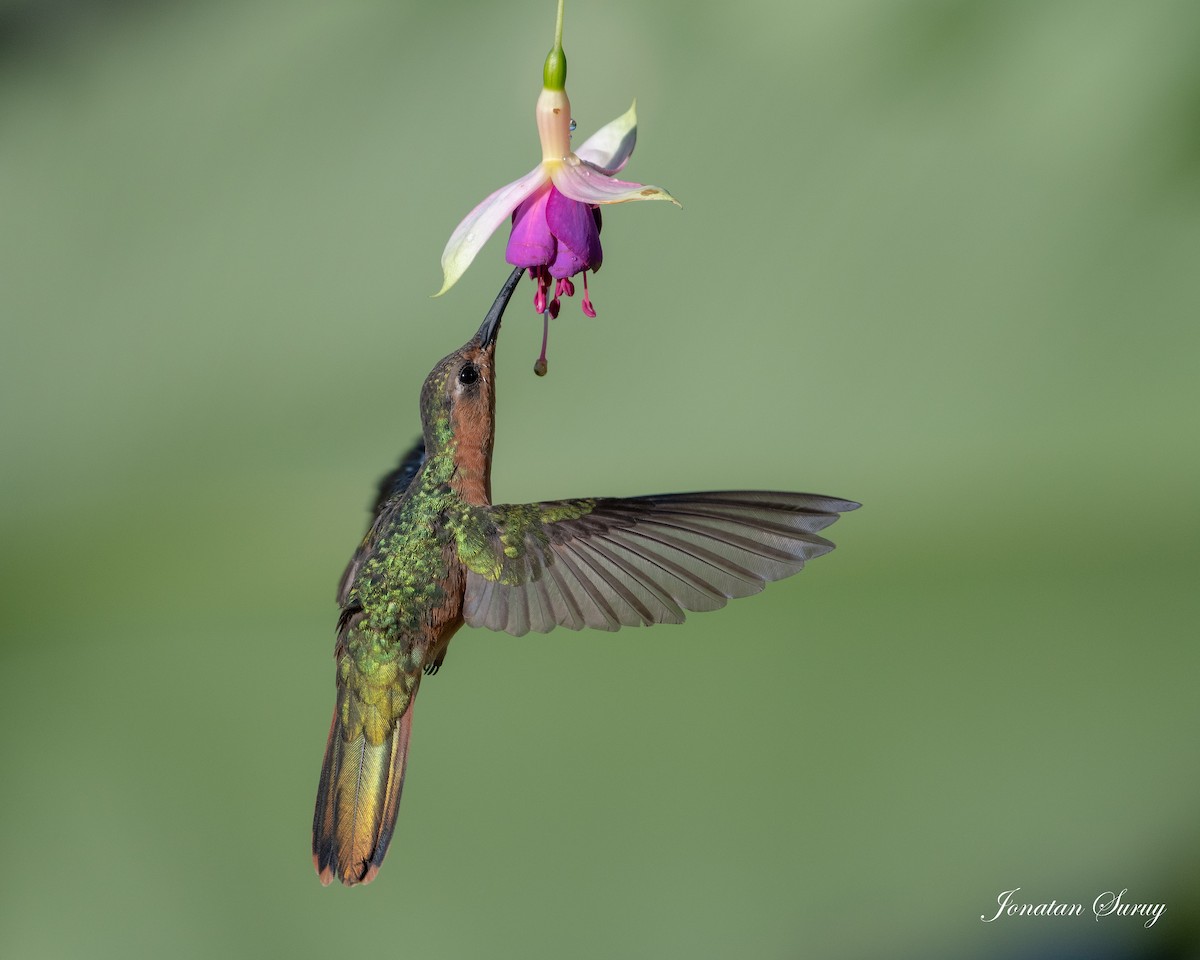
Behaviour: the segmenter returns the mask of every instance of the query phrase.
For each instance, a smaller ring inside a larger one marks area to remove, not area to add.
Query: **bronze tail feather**
[[[362,731],[351,741],[344,739],[340,708],[334,714],[321,773],[313,825],[313,860],[321,882],[327,885],[336,877],[347,885],[370,882],[378,872],[393,833],[403,786],[411,731],[414,695],[390,737],[379,744],[370,744]]]

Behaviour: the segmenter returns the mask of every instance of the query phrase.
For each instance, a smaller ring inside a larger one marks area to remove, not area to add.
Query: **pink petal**
[[[620,171],[626,164],[635,147],[637,134],[636,100],[625,114],[604,126],[585,141],[575,152],[578,157],[592,164],[611,176]]]
[[[660,187],[622,181],[609,177],[600,169],[575,157],[571,157],[551,167],[551,178],[559,191],[571,199],[584,203],[603,204],[642,200],[666,200],[681,206],[672,196]]]
[[[547,220],[547,202],[551,195],[557,193],[550,184],[546,183],[539,190],[519,204],[513,214],[513,226],[506,249],[506,261],[514,266],[530,267],[548,265],[554,261],[557,247],[557,243]]]
[[[557,255],[550,267],[551,276],[557,278],[569,277],[584,270],[598,271],[602,261],[602,249],[592,206],[569,199],[556,190],[551,190],[546,208],[546,222],[558,242]]]
[[[435,296],[440,296],[454,285],[495,230],[508,219],[516,207],[546,182],[547,173],[540,163],[533,171],[521,178],[500,188],[475,207],[454,230],[444,250],[441,260],[444,276],[443,286]]]

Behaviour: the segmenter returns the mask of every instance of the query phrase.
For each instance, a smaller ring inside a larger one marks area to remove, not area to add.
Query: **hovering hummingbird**
[[[858,503],[811,494],[751,491],[711,492],[623,498],[597,498],[492,506],[490,484],[495,402],[495,348],[503,311],[523,272],[517,268],[509,278],[474,338],[439,362],[427,378],[420,394],[423,436],[379,486],[371,526],[342,577],[337,599],[341,608],[335,649],[337,698],[319,784],[313,828],[313,859],[321,882],[368,883],[376,876],[391,838],[403,786],[415,699],[422,675],[438,672],[452,637],[463,623],[518,635],[564,627],[612,630],[627,626],[682,622],[686,611],[711,611],[800,570],[806,561],[833,550],[834,544],[816,534]]]

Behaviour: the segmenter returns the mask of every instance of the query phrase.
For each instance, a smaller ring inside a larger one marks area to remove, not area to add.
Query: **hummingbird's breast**
[[[437,502],[443,498],[418,495],[407,499],[380,531],[374,548],[360,569],[352,589],[365,613],[360,625],[372,634],[372,643],[385,655],[400,656],[404,671],[421,669],[442,651],[461,623],[466,574],[457,552],[455,536],[446,520],[449,505]]]

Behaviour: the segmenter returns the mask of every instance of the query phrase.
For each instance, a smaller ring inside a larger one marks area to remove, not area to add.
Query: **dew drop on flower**
[[[577,128],[577,124],[574,118],[571,118],[569,125],[569,132],[573,134]]]

